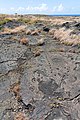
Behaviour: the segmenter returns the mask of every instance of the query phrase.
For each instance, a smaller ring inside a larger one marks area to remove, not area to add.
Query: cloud
[[[4,8],[0,9],[0,12],[3,13],[12,13],[10,14],[19,13],[19,14],[22,13],[20,14],[27,13],[35,13],[33,14],[38,13],[44,13],[53,14],[53,12],[58,13],[59,12],[63,12],[64,8],[63,4],[62,3],[53,7],[54,8],[50,8],[47,4],[43,3],[36,6],[33,6],[29,5],[25,7],[20,6],[18,7],[11,7],[7,9],[8,8]]]
[[[53,8],[53,12],[62,12],[64,9],[64,7],[62,3],[57,6],[54,6]]]
[[[48,8],[47,4],[41,3],[43,4],[41,4],[38,6],[34,6],[22,7],[15,8],[11,7],[10,9],[11,11],[20,12],[24,12],[25,10],[25,12],[29,11],[30,13],[32,11],[37,12],[35,11],[39,12],[48,10]]]
[[[43,3],[37,6],[33,6],[21,7],[22,6],[15,8],[16,7],[7,8],[9,9],[4,8],[0,8],[0,12],[3,13],[34,13],[45,12],[49,9],[48,8],[47,4]]]

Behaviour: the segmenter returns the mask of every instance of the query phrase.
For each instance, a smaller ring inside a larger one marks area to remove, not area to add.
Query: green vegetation
[[[19,18],[18,21],[19,22],[30,24],[34,24],[42,22],[40,20],[36,20],[28,18]]]
[[[30,21],[30,19],[20,18],[19,17],[18,22],[27,23],[31,22]]]
[[[0,25],[0,30],[2,30],[2,27]]]
[[[12,21],[9,19],[4,19],[0,20],[0,26],[6,23]],[[1,30],[1,26],[0,28]]]

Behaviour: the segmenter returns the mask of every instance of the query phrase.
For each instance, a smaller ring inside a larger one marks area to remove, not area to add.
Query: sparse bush
[[[24,114],[25,113],[19,112],[17,113],[16,114],[14,118],[14,120],[26,120]]]
[[[30,19],[23,18],[19,18],[18,21],[24,23],[29,23],[30,21]]]
[[[26,18],[22,17],[24,18],[19,18],[18,21],[23,23],[30,24],[34,24],[42,22],[41,21],[37,19],[31,18]]]
[[[23,38],[20,40],[20,44],[21,43],[25,45],[29,43],[29,39],[27,38]]]

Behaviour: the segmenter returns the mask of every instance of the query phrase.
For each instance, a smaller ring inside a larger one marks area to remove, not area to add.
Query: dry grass
[[[31,35],[39,35],[38,30],[34,30],[36,31],[32,31]]]
[[[50,35],[54,35],[55,29],[50,29],[49,32]]]
[[[19,81],[17,82],[12,85],[11,84],[10,91],[12,92],[16,95],[19,94],[20,89],[20,85]]]
[[[23,38],[20,40],[20,44],[21,43],[25,45],[27,45],[29,43],[29,39],[27,38]]]
[[[68,22],[72,22],[72,20],[66,20],[62,18],[55,18],[57,19],[53,19],[51,22],[51,24],[58,25],[62,25],[64,23]]]
[[[53,48],[55,49],[50,49],[49,52],[65,52],[65,49],[63,48],[58,48],[60,49]]]
[[[36,51],[34,55],[35,57],[40,56],[41,52],[39,51],[40,50]]]
[[[20,95],[20,81],[15,82],[17,83],[12,84],[10,88],[10,92],[13,92],[17,101],[20,101],[22,99]]]
[[[15,116],[14,120],[27,120],[29,119],[25,119],[24,113],[20,112],[18,112]]]
[[[27,26],[22,25],[13,29],[7,28],[7,27],[2,30],[4,31],[0,33],[1,34],[8,34],[15,33],[24,32],[26,27]]]
[[[78,44],[80,44],[80,35],[72,34],[71,35],[72,30],[69,30],[71,29],[66,30],[63,28],[58,29],[60,30],[55,30],[54,33],[53,33],[55,38],[61,41],[61,43],[63,43],[67,45]]]

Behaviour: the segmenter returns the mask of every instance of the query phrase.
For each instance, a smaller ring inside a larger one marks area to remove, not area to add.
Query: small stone
[[[44,43],[44,39],[43,38],[38,41],[38,45],[43,45]]]

